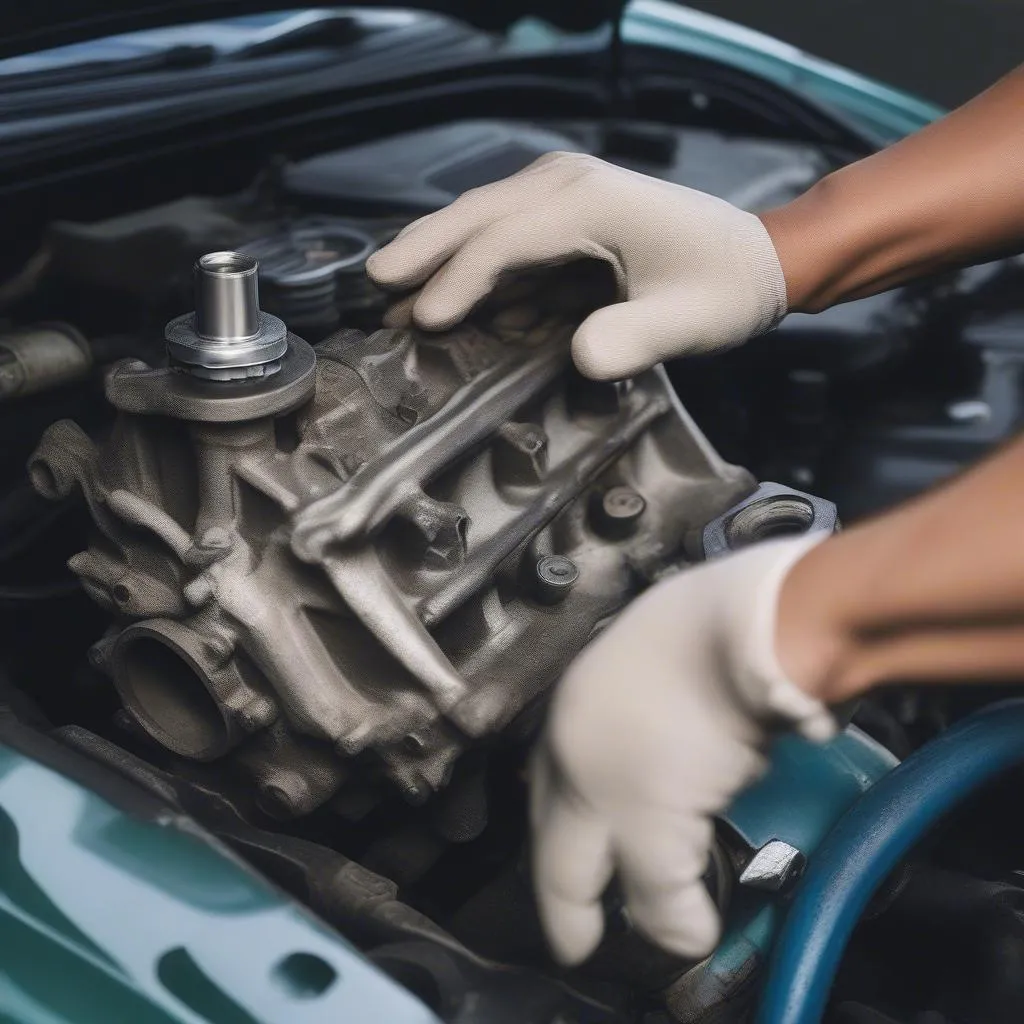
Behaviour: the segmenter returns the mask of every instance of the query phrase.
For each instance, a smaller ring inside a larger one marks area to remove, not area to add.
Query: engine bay
[[[839,740],[822,750],[797,741],[780,743],[770,775],[721,819],[707,884],[727,920],[721,952],[697,965],[658,952],[632,931],[612,890],[606,898],[610,934],[591,963],[564,973],[550,963],[533,906],[526,858],[523,763],[550,689],[573,656],[639,592],[665,575],[769,536],[838,527],[941,479],[1010,434],[1020,421],[1023,340],[1019,264],[1011,259],[811,316],[790,316],[772,336],[735,353],[652,370],[624,383],[593,383],[573,370],[567,346],[575,325],[609,293],[604,267],[585,263],[511,282],[451,332],[380,328],[388,300],[364,276],[366,256],[413,219],[554,149],[586,151],[757,211],[787,201],[837,165],[825,147],[660,124],[470,120],[407,132],[294,161],[270,160],[242,193],[185,196],[97,221],[55,220],[43,226],[35,255],[0,290],[0,415],[4,416],[3,699],[19,722],[57,738],[179,808],[343,934],[448,1020],[742,1021],[754,1006],[776,914],[823,836],[850,805],[907,754],[984,698],[895,692],[864,702]],[[960,847],[890,881],[873,909],[864,950],[853,949],[834,1021],[1012,1020],[1021,994],[968,970],[946,987],[902,964],[866,985],[863,966],[919,920],[928,893],[944,892],[972,921],[993,922],[991,885],[1008,885],[1019,843],[1001,817],[975,825],[984,851]],[[204,339],[259,338],[233,361],[212,361]],[[912,1011],[998,1005],[1001,1016],[910,1017]],[[1024,937],[1016,917],[992,924],[1010,949]]]

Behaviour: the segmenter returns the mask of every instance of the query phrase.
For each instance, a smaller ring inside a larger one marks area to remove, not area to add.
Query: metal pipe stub
[[[259,333],[258,262],[254,257],[239,253],[217,252],[201,256],[193,267],[195,295],[195,328],[200,337],[210,340],[230,343],[247,341]]]
[[[250,255],[237,252],[213,252],[200,257],[194,265],[195,311],[172,320],[165,329],[168,356],[173,365],[195,376],[215,381],[234,381],[268,376],[278,371],[288,346],[286,325],[280,319],[260,310],[258,299],[258,261]]]

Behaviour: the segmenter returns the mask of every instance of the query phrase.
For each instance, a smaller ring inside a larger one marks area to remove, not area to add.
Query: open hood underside
[[[128,2],[112,4],[107,0],[56,0],[51,4],[4,3],[0,12],[0,56],[12,56],[94,38],[170,25],[232,17],[262,12],[331,5],[308,0],[158,0],[154,2]],[[365,0],[360,6],[375,6],[418,8],[436,11],[484,28],[500,29],[526,15],[535,15],[565,28],[582,29],[593,28],[619,15],[626,0],[493,0]]]

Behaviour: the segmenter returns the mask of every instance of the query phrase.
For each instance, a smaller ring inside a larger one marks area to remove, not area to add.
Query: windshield
[[[396,9],[328,8],[311,8],[258,14],[140,31],[82,42],[38,52],[0,60],[0,77],[74,68],[85,64],[131,62],[182,47],[209,47],[216,57],[231,57],[267,47],[296,35],[347,18],[358,20],[361,29],[408,27],[424,17],[420,12]]]
[[[497,37],[435,12],[354,6],[304,9],[229,18],[133,32],[0,60],[0,167],[67,155],[70,151],[214,121],[223,126],[231,115],[273,105],[302,104],[315,97],[343,100],[391,83],[484,59],[501,46]]]

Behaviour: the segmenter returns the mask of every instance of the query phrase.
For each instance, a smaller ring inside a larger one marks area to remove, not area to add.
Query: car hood
[[[0,56],[14,56],[91,39],[164,26],[317,6],[309,0],[129,0],[113,4],[108,0],[55,0],[51,3],[4,3],[0,7]],[[561,27],[580,30],[591,29],[619,17],[626,0],[457,0],[361,0],[358,6],[418,8],[443,13],[483,28],[501,29],[531,14]]]

